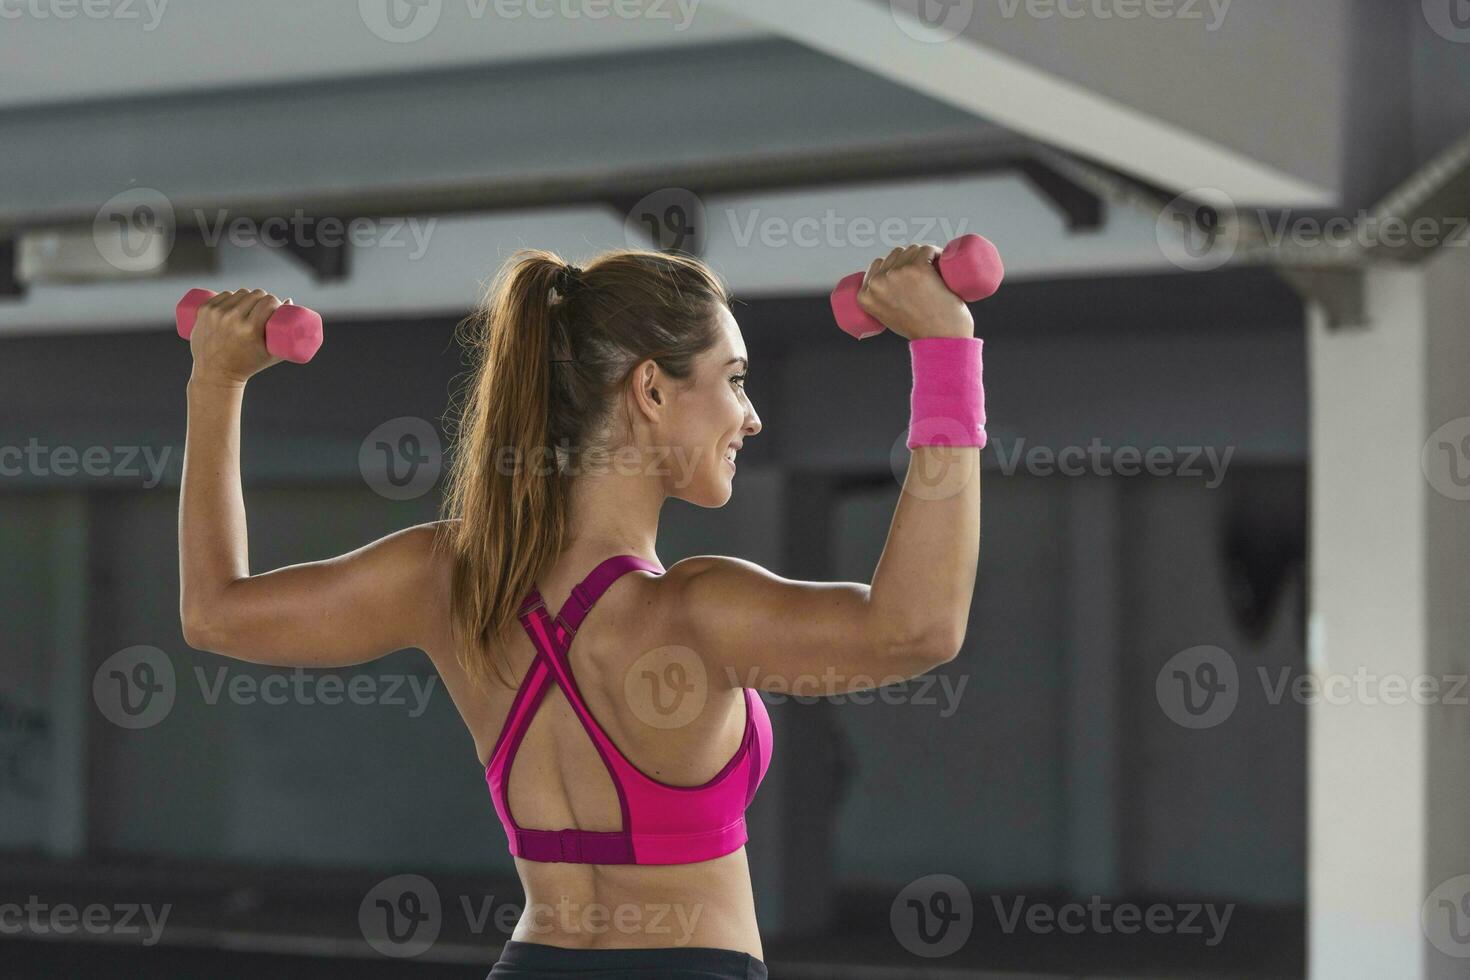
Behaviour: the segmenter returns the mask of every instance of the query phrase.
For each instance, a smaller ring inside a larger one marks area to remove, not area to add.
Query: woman
[[[641,251],[606,252],[581,271],[545,251],[522,250],[503,267],[469,326],[475,369],[461,410],[443,520],[397,532],[340,557],[250,574],[238,458],[241,402],[247,379],[277,361],[264,348],[264,324],[282,303],[259,289],[222,293],[201,307],[190,341],[194,359],[180,516],[181,618],[189,645],[249,662],[299,667],[356,665],[411,646],[428,652],[473,737],[526,894],[526,908],[491,977],[766,977],[745,850],[744,812],[771,758],[770,724],[757,690],[845,693],[914,677],[956,657],[965,632],[978,558],[980,448],[984,443],[979,344],[969,311],[942,283],[931,246],[908,246],[871,263],[858,302],[910,344],[914,373],[909,472],[872,584],[791,581],[736,557],[698,556],[664,568],[655,555],[660,509],[671,495],[704,507],[721,507],[732,494],[736,453],[762,426],[743,386],[749,359],[726,289],[695,258]]]

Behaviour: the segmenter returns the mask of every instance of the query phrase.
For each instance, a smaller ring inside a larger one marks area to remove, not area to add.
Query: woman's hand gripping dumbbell
[[[973,320],[964,304],[989,297],[997,290],[1005,273],[995,246],[980,235],[968,234],[953,240],[942,250],[930,245],[915,245],[894,249],[886,258],[874,260],[866,272],[853,273],[840,281],[829,298],[834,316],[840,328],[860,340],[883,331],[886,327],[909,339],[934,335],[931,324],[944,320],[960,322],[959,311],[963,311],[964,337],[973,335]],[[920,278],[934,280],[943,286],[934,290],[915,290],[906,285]]]
[[[260,289],[242,289],[216,294],[202,288],[188,291],[176,307],[176,323],[179,336],[190,341],[196,370],[226,380],[242,382],[259,371],[283,360],[304,364],[317,352],[323,341],[321,317],[315,311],[280,300]]]

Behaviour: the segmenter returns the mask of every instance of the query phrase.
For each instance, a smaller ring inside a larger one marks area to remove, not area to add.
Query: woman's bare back
[[[567,652],[575,683],[594,719],[625,757],[646,775],[674,786],[700,786],[718,774],[740,747],[746,726],[744,692],[710,669],[699,682],[701,691],[685,692],[703,703],[697,711],[681,713],[674,728],[657,721],[649,710],[660,692],[647,686],[639,661],[652,651],[681,645],[667,608],[676,583],[653,573],[634,572],[621,576],[594,605]],[[526,894],[526,908],[511,938],[567,947],[709,946],[739,950],[763,959],[744,846],[715,860],[675,865],[599,865],[515,860]],[[594,743],[559,687],[551,685],[515,754],[509,777],[508,802],[517,824],[527,829],[624,830],[618,793]],[[510,713],[517,691],[498,683],[475,690],[450,651],[446,621],[445,635],[431,654],[473,737],[483,770]],[[560,611],[574,585],[606,556],[584,557],[569,552],[537,584],[550,612]],[[539,654],[519,622],[503,635],[496,653],[504,653],[518,686]],[[445,590],[439,601],[448,606],[448,562],[436,579]],[[678,656],[698,656],[685,646]]]

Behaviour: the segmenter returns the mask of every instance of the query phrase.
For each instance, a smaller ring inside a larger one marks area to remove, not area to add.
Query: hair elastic
[[[582,285],[581,277],[584,270],[574,265],[568,264],[559,269],[554,284],[555,290],[564,297],[568,297]]]

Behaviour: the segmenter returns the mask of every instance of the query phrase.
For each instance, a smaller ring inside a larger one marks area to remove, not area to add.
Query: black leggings
[[[767,980],[768,972],[765,963],[747,953],[714,947],[677,947],[622,949],[574,949],[511,940],[506,942],[500,957],[486,980],[517,980],[523,978],[542,980],[718,980]]]

